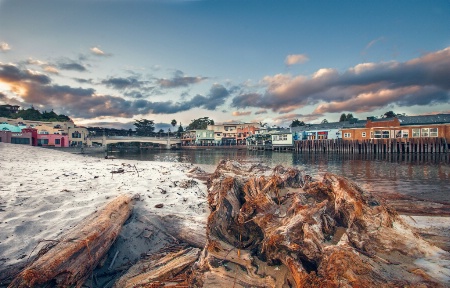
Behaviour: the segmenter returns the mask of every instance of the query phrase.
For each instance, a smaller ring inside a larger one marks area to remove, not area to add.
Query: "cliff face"
[[[280,166],[272,170],[262,166],[244,166],[236,162],[222,161],[209,181],[209,192],[208,201],[211,211],[207,226],[207,242],[199,261],[194,265],[191,286],[204,287],[361,287],[423,286],[438,287],[445,284],[445,276],[435,271],[426,270],[427,265],[421,265],[432,261],[430,255],[440,255],[448,260],[448,254],[426,242],[413,232],[394,211],[347,179],[331,174],[324,174],[322,181],[315,181],[297,169],[286,169]]]

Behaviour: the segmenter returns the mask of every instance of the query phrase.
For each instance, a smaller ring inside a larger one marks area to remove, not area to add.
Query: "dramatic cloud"
[[[393,104],[402,106],[429,105],[450,102],[450,47],[406,62],[397,62],[367,63],[359,64],[342,73],[332,69],[321,69],[309,77],[279,74],[274,76],[268,76],[263,79],[267,90],[263,93],[253,93],[238,95],[232,100],[232,106],[239,108],[256,107],[286,113],[305,106],[318,104],[315,113],[354,111],[367,112]]]
[[[60,112],[75,118],[80,118],[91,119],[99,117],[111,116],[118,117],[134,117],[134,115],[151,113],[156,114],[171,114],[189,110],[195,108],[203,108],[209,110],[215,110],[218,106],[222,105],[230,94],[224,86],[217,84],[212,85],[209,92],[206,96],[197,95],[190,99],[180,102],[167,101],[155,102],[144,100],[138,90],[128,91],[134,99],[128,100],[121,97],[108,95],[102,95],[98,93],[92,88],[71,87],[66,85],[61,85],[51,84],[50,77],[38,73],[9,64],[0,64],[0,82],[4,83],[10,86],[11,92],[23,99],[24,103],[29,103],[46,110],[58,107]],[[133,86],[134,81],[122,83],[115,78],[110,80],[109,84],[120,88]],[[74,79],[81,82],[90,80]]]
[[[163,88],[169,88],[186,87],[190,85],[198,83],[208,78],[204,77],[191,77],[185,76],[183,72],[179,71],[177,71],[172,79],[160,79],[158,80],[158,84]]]
[[[309,59],[306,55],[302,54],[291,54],[286,57],[285,62],[286,65],[289,66],[296,64],[301,64],[307,62]]]
[[[0,42],[0,51],[2,52],[6,52],[10,50],[11,50],[11,48],[8,43],[4,42]]]
[[[232,112],[232,115],[235,116],[246,116],[251,115],[252,112],[250,111],[236,111]]]
[[[6,64],[0,63],[0,82],[11,83],[30,82],[34,82],[42,84],[49,84],[52,80],[47,76],[38,72],[27,69],[21,69],[14,65],[10,64]]]

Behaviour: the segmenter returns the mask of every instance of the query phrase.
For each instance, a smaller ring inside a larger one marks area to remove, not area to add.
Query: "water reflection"
[[[287,166],[295,166],[314,176],[319,176],[326,172],[330,172],[345,176],[361,185],[365,189],[378,193],[386,192],[407,194],[422,199],[431,200],[443,203],[450,203],[450,164],[450,154],[337,154],[307,153],[303,154],[288,152],[284,153],[268,151],[252,151],[231,149],[223,150],[211,149],[207,150],[195,150],[165,151],[153,150],[134,152],[118,152],[113,154],[118,158],[127,159],[135,159],[143,161],[163,161],[215,165],[222,159],[230,159],[255,163],[262,163],[272,166],[280,164]]]

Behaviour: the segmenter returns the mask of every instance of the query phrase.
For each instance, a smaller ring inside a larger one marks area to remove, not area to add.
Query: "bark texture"
[[[102,209],[92,214],[66,233],[60,240],[52,242],[40,250],[35,260],[19,274],[15,278],[8,287],[81,287],[84,282],[103,257],[115,240],[120,231],[123,224],[131,214],[132,208],[131,197],[122,195],[110,202]]]
[[[115,288],[149,287],[162,287],[166,286],[175,287],[187,287],[187,271],[198,258],[201,250],[197,248],[188,247],[179,249],[173,248],[165,249],[165,252],[158,253],[149,259],[145,259],[140,261],[129,269],[126,274],[121,277],[114,285]]]
[[[279,166],[268,173],[268,168],[261,166],[247,166],[231,161],[222,161],[210,179],[208,200],[211,211],[207,225],[207,242],[201,257],[194,267],[194,273],[190,283],[191,287],[404,287],[439,287],[445,285],[415,264],[416,260],[441,251],[422,239],[405,224],[395,211],[347,179],[331,174],[324,174],[322,181],[315,181],[297,169],[289,169]]]

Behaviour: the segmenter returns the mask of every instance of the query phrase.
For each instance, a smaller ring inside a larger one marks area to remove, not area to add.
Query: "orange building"
[[[342,128],[342,139],[347,140],[387,139],[418,138],[428,138],[432,137],[439,138],[444,138],[450,143],[450,114],[439,114],[435,115],[411,116],[400,116],[395,118],[381,119],[368,119],[364,128]]]

